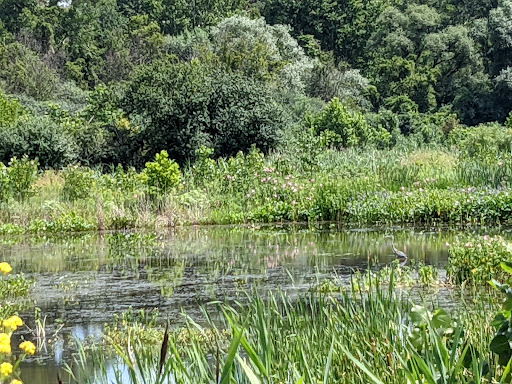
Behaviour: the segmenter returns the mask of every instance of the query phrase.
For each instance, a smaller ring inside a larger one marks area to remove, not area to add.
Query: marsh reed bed
[[[480,302],[466,305],[463,311],[455,311],[450,315],[444,310],[415,305],[406,295],[395,290],[394,279],[385,284],[377,277],[369,278],[370,286],[353,285],[335,294],[314,291],[291,298],[278,292],[265,298],[249,293],[243,304],[228,305],[220,302],[210,304],[209,309],[203,309],[207,325],[202,327],[185,314],[186,326],[177,330],[154,331],[154,327],[144,315],[122,322],[108,332],[103,346],[86,353],[83,348],[77,357],[74,368],[69,370],[76,381],[88,383],[306,383],[481,383],[491,377],[499,377],[504,373],[488,346],[495,329],[491,326],[493,311],[499,306],[495,303],[490,307]]]
[[[493,152],[493,147],[468,143],[461,139],[457,146],[436,148],[418,147],[410,143],[388,149],[319,149],[303,148],[307,144],[301,141],[267,156],[256,150],[227,159],[213,159],[211,150],[203,146],[197,152],[197,160],[182,169],[163,151],[141,171],[130,168],[93,169],[82,166],[69,166],[60,171],[40,171],[36,161],[17,159],[0,171],[4,193],[1,197],[0,233],[88,231],[109,229],[166,227],[184,224],[224,224],[257,222],[307,221],[311,222],[331,220],[353,225],[410,223],[421,224],[448,223],[454,225],[479,224],[510,224],[512,216],[512,159],[507,151]]]

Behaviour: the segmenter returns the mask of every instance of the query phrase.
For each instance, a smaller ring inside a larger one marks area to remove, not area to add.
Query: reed
[[[488,343],[492,338],[493,329],[481,325],[489,322],[489,308],[485,311],[467,309],[463,314],[449,314],[443,310],[429,310],[425,307],[414,305],[404,292],[395,289],[393,275],[389,284],[383,284],[377,276],[369,278],[369,286],[364,289],[356,284],[336,294],[326,294],[316,291],[293,297],[278,292],[264,298],[253,292],[248,293],[239,303],[231,306],[219,302],[213,303],[214,309],[203,309],[206,326],[201,326],[185,314],[186,325],[183,329],[166,331],[161,345],[148,345],[135,333],[128,332],[128,342],[114,344],[115,354],[109,354],[100,348],[92,353],[93,366],[87,359],[76,358],[74,370],[84,383],[291,383],[417,383],[461,383],[478,382],[499,375],[494,359],[488,348]],[[207,332],[209,337],[196,337]],[[183,333],[190,335],[185,340]]]

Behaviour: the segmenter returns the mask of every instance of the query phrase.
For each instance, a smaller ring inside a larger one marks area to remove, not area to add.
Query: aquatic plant
[[[512,249],[512,244],[506,241],[500,236],[486,236],[470,236],[463,238],[452,244],[449,244],[449,263],[447,269],[448,276],[456,283],[461,283],[467,281],[475,282],[480,284],[485,283],[492,278],[496,278],[502,275],[501,263],[512,259],[511,253]]]
[[[86,383],[122,383],[165,382],[196,383],[222,382],[227,383],[347,383],[363,382],[386,383],[404,383],[411,379],[432,383],[431,376],[444,383],[468,383],[490,374],[483,366],[492,362],[485,340],[491,338],[482,311],[470,311],[454,319],[443,310],[431,311],[424,307],[414,306],[407,297],[395,290],[394,278],[392,273],[389,284],[384,286],[377,276],[369,277],[367,290],[354,285],[349,289],[333,294],[310,292],[293,298],[281,293],[264,298],[254,292],[247,292],[234,307],[216,301],[202,310],[206,325],[201,326],[184,313],[185,326],[177,331],[159,329],[160,342],[147,342],[147,337],[132,330],[123,337],[111,340],[115,353],[112,357],[103,346],[86,354],[94,361],[92,370],[81,348],[74,366],[75,370],[67,369],[73,379],[79,377]],[[104,366],[113,363],[114,374],[109,377]],[[464,329],[473,336],[470,345]],[[183,333],[189,335],[184,343]]]

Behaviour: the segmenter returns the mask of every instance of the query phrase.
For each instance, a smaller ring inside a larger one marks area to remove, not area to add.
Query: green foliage
[[[72,201],[89,197],[96,183],[96,173],[89,168],[76,165],[70,165],[63,170],[62,175],[64,179],[63,194],[66,199]]]
[[[0,203],[6,202],[8,199],[10,195],[10,188],[9,181],[8,168],[3,164],[5,163],[0,162]]]
[[[0,278],[0,299],[7,301],[8,300],[22,297],[26,297],[29,293],[33,285],[33,280],[26,277],[22,274],[17,274],[15,275],[9,275],[8,277],[4,277]]]
[[[512,337],[511,328],[512,330],[512,292],[510,286],[511,282],[510,279],[504,284],[499,283],[496,279],[492,279],[491,284],[505,295],[501,309],[495,317],[493,323],[496,333],[490,344],[490,350],[499,357],[498,363],[504,368],[503,376],[504,382],[509,382],[511,373],[509,368],[512,357],[512,348],[510,344]],[[512,273],[512,264],[509,260],[505,260],[500,263],[501,270],[508,276]]]
[[[77,155],[77,150],[75,142],[70,134],[61,126],[57,124],[49,118],[41,117],[28,117],[19,119],[11,125],[0,129],[0,161],[7,161],[13,157],[20,157],[26,155],[33,159],[37,159],[43,168],[59,168],[75,160]]]
[[[212,157],[214,153],[214,149],[202,146],[196,150],[196,156],[197,158],[192,168],[194,176],[194,181],[199,185],[205,186],[208,182],[212,182],[218,176],[216,166],[217,165],[215,161]]]
[[[59,80],[58,75],[35,54],[22,44],[16,42],[5,45],[0,42],[0,82],[6,90],[12,93],[23,93],[38,100],[48,100],[56,91]]]
[[[25,155],[19,160],[15,157],[10,160],[7,167],[0,161],[0,203],[8,201],[11,197],[21,201],[29,197],[34,193],[33,186],[34,182],[35,182],[38,169],[38,161],[30,160]]]
[[[448,274],[455,282],[460,283],[467,281],[472,281],[480,284],[486,282],[493,277],[500,276],[501,272],[500,263],[504,261],[511,261],[510,253],[512,249],[512,245],[504,240],[502,237],[491,237],[486,235],[482,237],[474,237],[463,239],[454,244],[450,244],[449,251],[449,261]]]
[[[33,195],[34,192],[33,187],[34,182],[35,182],[38,170],[38,164],[37,160],[31,160],[26,156],[24,156],[20,159],[15,158],[17,157],[12,158],[8,164],[7,173],[9,184],[10,195],[19,200],[23,200]]]
[[[26,113],[25,109],[21,105],[18,100],[7,97],[0,89],[0,127],[9,126],[15,122],[22,116]]]
[[[313,61],[307,57],[295,39],[290,36],[290,28],[283,25],[269,25],[262,19],[252,20],[246,17],[234,16],[223,20],[211,30],[211,38],[212,50],[218,55],[220,60],[231,70],[239,71],[252,78],[261,79],[276,80],[283,86],[301,92],[305,87],[305,82],[313,66]]]
[[[130,84],[123,102],[126,111],[132,115],[139,115],[146,120],[139,136],[145,144],[145,151],[151,155],[165,148],[169,151],[171,157],[182,163],[191,158],[195,150],[205,143],[214,147],[216,156],[232,155],[241,150],[246,151],[254,144],[266,152],[275,145],[277,129],[282,125],[282,110],[272,97],[271,89],[262,84],[236,73],[221,72],[197,61],[182,63],[167,59],[139,69]]]
[[[481,158],[488,158],[496,160],[503,156],[512,152],[512,128],[507,128],[495,123],[491,124],[484,124],[474,127],[462,127],[454,129],[451,135],[451,142],[457,146],[463,155],[472,158],[476,157]]]
[[[341,147],[345,147],[363,146],[369,144],[375,144],[379,146],[385,146],[389,144],[390,139],[390,135],[387,131],[380,127],[376,128],[371,128],[367,123],[363,114],[356,111],[351,111],[341,103],[339,99],[335,98],[328,104],[324,110],[311,118],[311,125],[317,133],[328,131],[334,132],[339,136],[335,143]]]
[[[163,150],[161,152],[156,154],[154,162],[147,162],[143,172],[146,178],[148,187],[149,186],[152,193],[164,193],[168,192],[179,185],[182,177],[178,164],[174,160],[170,159],[167,151]]]

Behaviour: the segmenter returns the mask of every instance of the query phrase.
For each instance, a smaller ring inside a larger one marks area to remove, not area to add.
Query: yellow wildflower
[[[9,263],[5,262],[0,262],[0,272],[4,273],[5,274],[9,274],[12,270],[12,268]]]
[[[3,326],[7,328],[9,328],[13,331],[14,331],[19,327],[23,325],[23,320],[19,317],[15,315],[13,316],[12,316],[6,320],[3,321]]]
[[[23,384],[23,382],[19,380],[15,379],[14,379],[9,383],[12,384]]]
[[[0,364],[0,375],[7,377],[13,372],[13,368],[12,364],[6,362],[2,362],[4,363]]]
[[[28,341],[23,341],[19,346],[22,351],[28,354],[32,355],[36,352],[36,348],[34,344],[32,342]]]
[[[4,333],[0,333],[0,353],[6,354],[10,354],[11,352],[10,336],[8,334]]]

